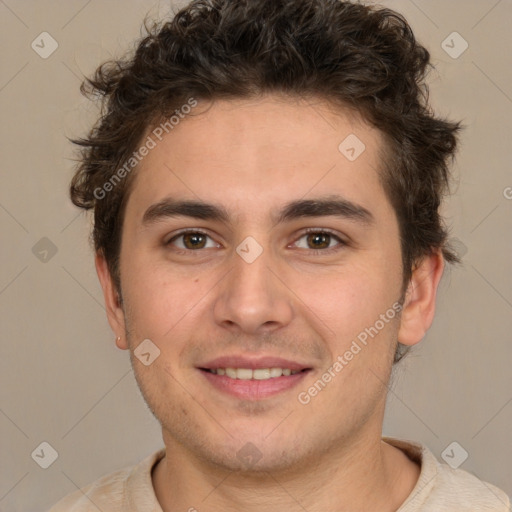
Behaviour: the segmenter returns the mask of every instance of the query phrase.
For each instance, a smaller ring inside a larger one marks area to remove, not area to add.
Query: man
[[[430,54],[416,42],[407,22],[393,11],[333,0],[195,0],[171,21],[151,27],[133,57],[101,66],[89,85],[104,97],[104,115],[86,140],[74,141],[83,147],[82,160],[71,185],[72,200],[80,207],[93,210],[96,265],[117,347],[129,350],[136,379],[149,408],[161,424],[165,447],[136,466],[113,473],[62,500],[51,512],[68,511],[309,511],[507,511],[510,503],[504,492],[468,473],[439,464],[426,446],[381,437],[387,386],[393,366],[411,346],[420,342],[433,321],[437,288],[446,262],[455,262],[438,209],[449,182],[448,164],[454,153],[459,125],[433,116],[426,102],[424,79]]]

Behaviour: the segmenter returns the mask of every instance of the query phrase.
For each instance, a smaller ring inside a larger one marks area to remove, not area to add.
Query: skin
[[[379,181],[382,143],[380,133],[351,114],[323,103],[270,95],[256,100],[219,100],[206,109],[198,108],[170,132],[141,162],[127,205],[123,227],[120,263],[122,301],[121,305],[102,254],[96,255],[96,266],[105,297],[109,321],[120,349],[129,349],[136,380],[149,407],[160,423],[167,454],[151,474],[156,494],[164,512],[192,509],[212,511],[273,509],[291,511],[396,511],[410,494],[421,470],[399,450],[381,441],[386,394],[397,339],[410,346],[421,341],[433,320],[437,287],[443,272],[443,258],[438,251],[418,262],[408,286],[402,313],[389,322],[306,406],[297,401],[298,392],[306,390],[350,347],[352,341],[402,297],[402,271],[398,221]],[[277,356],[300,361],[313,369],[296,388],[262,400],[242,400],[223,394],[208,383],[196,365],[232,353]],[[275,225],[271,214],[290,201],[324,197],[336,193],[370,211],[374,220],[369,224],[334,216],[306,217]],[[228,223],[180,216],[143,224],[144,211],[166,197],[204,201],[223,206],[229,213]],[[337,150],[340,142],[352,133],[365,143],[366,149],[353,163]],[[236,253],[236,247],[249,235],[264,249],[261,255],[250,265]],[[161,355],[146,367],[134,356],[133,351],[147,337],[159,348]],[[182,229],[199,229],[209,234],[204,248],[191,250],[177,234]],[[329,229],[346,243],[327,237],[327,249],[317,249],[304,233],[307,228]],[[235,454],[250,441],[262,456],[254,465],[243,462]]]

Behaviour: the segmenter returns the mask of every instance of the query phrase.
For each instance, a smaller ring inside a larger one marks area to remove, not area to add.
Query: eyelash
[[[326,234],[335,239],[338,243],[336,246],[324,249],[300,249],[314,255],[323,255],[330,254],[339,250],[348,244],[337,235],[329,229],[311,228],[307,228],[297,238],[294,243],[309,234]],[[209,234],[199,229],[194,229],[192,230],[185,230],[180,232],[175,235],[163,245],[168,246],[177,239],[188,234],[201,234],[213,240]],[[181,255],[187,255],[195,252],[200,253],[201,249],[194,250],[192,249],[174,249],[174,253]]]

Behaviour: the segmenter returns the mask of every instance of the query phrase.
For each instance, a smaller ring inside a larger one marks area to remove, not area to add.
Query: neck
[[[207,508],[210,512],[237,510],[256,512],[267,509],[316,512],[328,510],[343,512],[358,510],[378,510],[382,512],[395,512],[411,492],[419,476],[420,468],[401,451],[382,441],[379,433],[372,436],[360,435],[356,438],[340,442],[338,447],[320,455],[316,452],[298,468],[277,472],[233,472],[199,459],[186,450],[182,445],[165,436],[166,455],[154,470],[153,479],[156,495],[164,512],[193,511]]]

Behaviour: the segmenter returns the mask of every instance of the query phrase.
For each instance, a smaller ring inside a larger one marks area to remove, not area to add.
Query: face
[[[181,446],[188,454],[232,470],[291,468],[332,449],[380,433],[386,388],[397,338],[402,334],[409,343],[419,337],[401,323],[402,272],[399,233],[396,217],[379,181],[382,141],[378,131],[351,116],[318,101],[313,104],[270,96],[260,100],[217,101],[208,110],[199,108],[172,130],[141,162],[127,205],[123,227],[120,266],[123,308],[112,299],[112,283],[100,258],[96,261],[109,306],[110,323],[122,340],[118,346],[129,349],[135,375],[145,400],[162,426],[165,442]],[[418,318],[408,326],[428,323],[428,318]],[[145,354],[139,361],[137,347]]]

